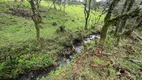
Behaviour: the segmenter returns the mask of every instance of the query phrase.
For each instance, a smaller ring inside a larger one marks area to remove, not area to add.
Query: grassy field
[[[41,67],[45,67],[50,65],[56,61],[56,58],[59,52],[64,49],[64,45],[68,45],[68,42],[70,45],[71,40],[69,36],[68,32],[72,34],[72,35],[76,35],[75,31],[82,30],[84,34],[82,35],[88,35],[86,34],[91,32],[89,31],[84,31],[84,21],[85,23],[84,17],[83,6],[81,5],[68,5],[65,12],[60,10],[58,6],[57,10],[53,9],[49,9],[51,5],[51,2],[42,1],[41,4],[40,12],[43,19],[43,23],[41,25],[41,30],[40,28],[41,33],[41,37],[42,41],[40,42],[44,45],[42,45],[42,50],[37,50],[35,45],[36,43],[36,34],[34,24],[31,18],[27,16],[11,14],[14,12],[9,9],[22,10],[18,12],[23,12],[29,15],[31,14],[30,6],[28,2],[20,3],[16,3],[11,0],[1,0],[0,3],[0,49],[1,47],[0,52],[1,57],[0,62],[0,78],[2,79],[13,78],[20,74],[24,72],[23,70],[28,68],[31,69],[35,69]],[[66,33],[59,33],[58,31],[60,26],[65,26]],[[89,26],[91,29],[91,25],[94,19],[94,15],[92,13],[91,16]],[[96,31],[95,29],[91,31]],[[19,8],[16,7],[19,6]]]
[[[66,29],[74,30],[75,29],[83,29],[84,27],[84,21],[85,23],[84,17],[83,6],[78,5],[74,5],[72,6],[68,5],[66,9],[66,12],[58,10],[50,9],[49,10],[49,6],[52,4],[49,2],[42,1],[41,6],[41,14],[43,18],[43,23],[41,25],[41,37],[50,39],[54,36],[57,29],[61,26],[65,26]],[[29,18],[27,19],[22,17],[14,16],[10,14],[8,14],[2,13],[6,11],[2,9],[4,8],[6,9],[10,12],[5,5],[7,4],[7,5],[11,6],[15,6],[15,7],[19,4],[12,4],[14,2],[2,2],[1,3],[3,7],[1,7],[1,13],[0,17],[1,17],[0,21],[1,25],[0,38],[0,46],[8,45],[9,44],[18,42],[23,41],[34,39],[35,39],[35,28],[33,23],[31,19]],[[30,6],[27,1],[24,4],[25,8],[20,8],[23,9],[26,11],[30,11]],[[90,20],[89,27],[91,27],[91,23],[93,22],[94,18],[93,14],[92,13]],[[56,26],[53,26],[53,23],[56,23]],[[100,14],[98,13],[97,13],[98,15]],[[10,3],[10,5],[8,4],[9,3]]]

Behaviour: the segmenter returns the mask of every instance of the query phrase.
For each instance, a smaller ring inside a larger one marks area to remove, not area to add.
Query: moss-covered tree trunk
[[[127,21],[127,17],[124,19],[120,19],[119,24],[116,29],[117,31],[115,36],[117,36],[117,45],[119,45],[120,40],[123,28],[125,28],[125,25]],[[123,7],[123,11],[122,9],[121,15],[124,13],[129,12],[133,6],[133,5],[135,1],[136,0],[126,0],[124,6]]]
[[[58,9],[56,7],[56,0],[52,0],[53,6],[54,4],[54,9]]]
[[[104,43],[107,35],[106,36],[108,29],[108,28],[110,25],[110,23],[109,22],[105,22],[105,23],[102,29],[101,36],[101,41],[100,39],[101,43]]]
[[[88,19],[90,17],[88,17],[86,18],[85,19],[85,30],[87,30],[88,24]]]
[[[109,7],[107,14],[104,21],[105,24],[104,25],[101,32],[101,40],[100,38],[101,43],[104,43],[106,38],[108,29],[110,24],[108,21],[109,20],[110,20],[112,12],[113,11],[115,7],[118,3],[120,0],[113,0],[110,6]]]
[[[84,11],[85,19],[85,25],[84,29],[87,30],[89,18],[90,17],[91,5],[92,0],[87,1],[89,0],[85,0],[85,3],[83,3],[84,7]]]
[[[40,28],[39,23],[35,23],[36,32],[37,44],[39,47],[40,43]]]
[[[42,21],[42,19],[39,12],[39,8],[40,2],[42,0],[28,0],[31,6],[32,11],[33,15],[32,13],[32,19],[34,22],[36,31],[37,45],[39,48],[40,44],[40,24]]]
[[[133,5],[135,1],[136,0],[126,0],[123,7],[121,14],[122,15],[124,13],[129,12]],[[117,27],[116,28],[116,35],[114,36],[118,36],[119,34],[117,33],[122,32],[122,28],[126,26],[125,25],[127,20],[127,18],[124,19],[123,20],[121,19],[120,18],[119,23]]]
[[[105,21],[104,25],[102,29],[101,35],[101,39],[100,42],[104,43],[105,41],[105,39],[107,35],[107,31],[110,25],[115,22],[121,19],[128,18],[132,16],[133,18],[139,16],[139,13],[141,9],[137,8],[136,9],[130,12],[125,13],[121,15],[119,15],[113,18],[106,21]]]

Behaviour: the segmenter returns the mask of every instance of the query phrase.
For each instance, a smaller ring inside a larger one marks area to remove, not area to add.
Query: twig
[[[133,31],[133,32],[137,37],[138,38],[141,40],[142,40],[142,36],[141,38],[138,34],[135,34],[137,33]]]

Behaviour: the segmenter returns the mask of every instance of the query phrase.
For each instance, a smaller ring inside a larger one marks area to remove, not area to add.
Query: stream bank
[[[36,70],[30,69],[25,70],[25,73],[24,74],[20,74],[19,77],[18,77],[12,80],[36,80],[38,78],[47,77],[51,71],[55,71],[59,66],[66,66],[69,62],[70,64],[70,60],[71,61],[74,54],[73,53],[77,54],[81,54],[83,50],[84,47],[83,44],[91,43],[89,42],[94,41],[97,39],[100,39],[100,34],[98,33],[92,33],[94,34],[90,34],[82,40],[75,39],[73,42],[74,49],[75,50],[71,52],[71,54],[58,55],[60,56],[56,62],[56,64],[52,64],[52,65],[47,67],[35,69]],[[71,47],[67,48],[65,49],[71,50]]]

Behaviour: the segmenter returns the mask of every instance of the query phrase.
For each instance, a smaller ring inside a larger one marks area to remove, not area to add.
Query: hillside
[[[40,25],[40,48],[37,47],[36,35],[36,31],[34,23],[31,18],[32,12],[29,2],[26,1],[22,2],[15,2],[11,0],[2,0],[0,3],[0,63],[0,80],[37,80],[35,79],[42,80],[119,80],[117,79],[124,80],[142,80],[142,41],[140,38],[142,35],[141,27],[134,30],[132,35],[123,34],[120,39],[119,45],[117,45],[117,36],[114,36],[114,25],[112,25],[108,31],[105,45],[101,46],[99,44],[101,34],[101,30],[105,22],[104,22],[106,14],[101,14],[101,7],[95,12],[91,10],[88,25],[88,29],[84,30],[85,19],[84,16],[84,7],[82,4],[74,3],[66,5],[66,10],[60,10],[60,6],[57,6],[57,9],[55,9],[51,1],[46,0],[42,0],[39,8],[39,12],[42,18],[42,22]],[[95,23],[100,16],[100,20],[96,25]]]

